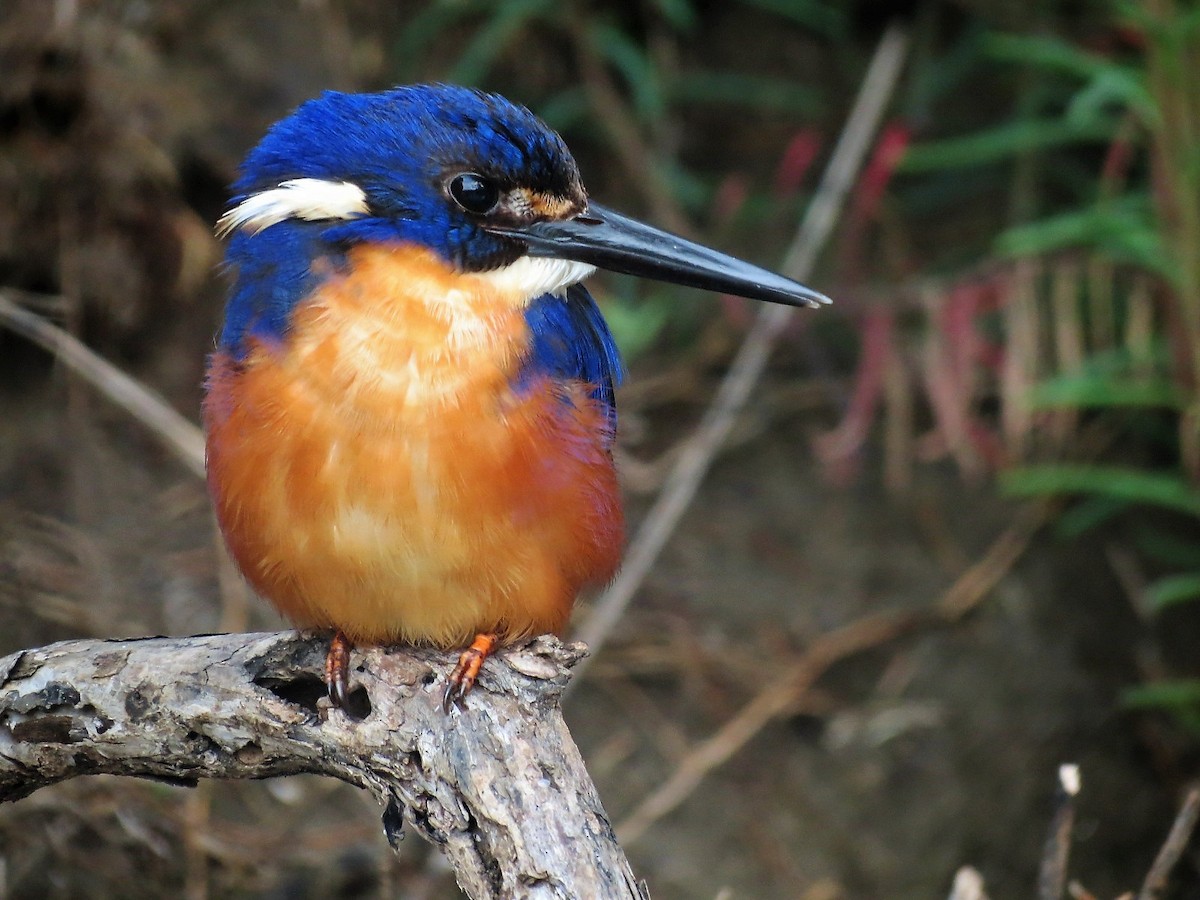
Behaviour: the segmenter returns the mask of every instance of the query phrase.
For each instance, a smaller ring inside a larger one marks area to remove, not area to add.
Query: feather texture
[[[513,637],[562,629],[579,589],[612,577],[624,535],[611,454],[611,390],[620,368],[607,331],[582,287],[532,303],[518,290],[503,291],[483,277],[457,272],[430,252],[413,246],[361,246],[349,249],[340,266],[312,282],[311,293],[292,305],[284,340],[262,339],[247,331],[239,355],[224,347],[213,358],[205,407],[210,485],[229,546],[249,580],[288,617],[303,625],[339,627],[356,642],[413,641],[459,647],[483,629]]]

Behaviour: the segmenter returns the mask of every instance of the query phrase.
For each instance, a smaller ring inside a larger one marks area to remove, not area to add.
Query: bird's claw
[[[325,680],[330,701],[334,708],[347,710],[349,706],[349,658],[352,645],[344,633],[338,630],[332,638],[326,659],[325,670]]]
[[[460,666],[456,666],[445,689],[442,702],[443,713],[449,714],[452,708],[460,704],[473,684],[473,680],[455,676]]]
[[[475,684],[484,661],[493,652],[499,637],[493,633],[481,633],[476,636],[470,647],[463,650],[455,667],[450,674],[442,703],[443,711],[448,714],[454,706],[461,704]]]

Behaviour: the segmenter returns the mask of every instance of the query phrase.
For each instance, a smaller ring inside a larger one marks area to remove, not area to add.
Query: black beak
[[[682,285],[788,305],[816,307],[830,302],[829,298],[796,282],[767,270],[619,214],[592,202],[586,211],[570,219],[541,221],[520,227],[486,227],[490,231],[515,238],[527,244],[529,256],[564,259],[587,263],[606,270],[650,278]]]

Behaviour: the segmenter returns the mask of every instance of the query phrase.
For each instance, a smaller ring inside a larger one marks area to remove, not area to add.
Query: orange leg
[[[474,685],[483,663],[496,648],[499,639],[496,633],[481,633],[476,635],[471,645],[461,653],[459,660],[450,676],[443,700],[443,709],[447,714],[454,705],[461,702]]]
[[[350,641],[342,631],[338,629],[333,636],[327,655],[325,667],[325,677],[329,698],[334,707],[344,710],[348,708],[349,692],[349,658],[352,645]]]

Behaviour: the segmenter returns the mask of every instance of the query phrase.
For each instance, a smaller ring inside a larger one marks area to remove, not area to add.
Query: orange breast
[[[289,339],[275,347],[259,343],[238,363],[219,353],[213,359],[205,408],[210,488],[230,550],[255,588],[299,625],[341,628],[355,642],[402,641],[461,646],[479,631],[497,631],[509,638],[563,629],[579,589],[609,579],[618,564],[623,534],[617,484],[606,442],[607,419],[584,385],[541,378],[514,389],[513,379],[529,341],[521,297],[507,296],[479,278],[455,273],[428,253],[412,248],[360,248],[352,252],[347,274],[333,277],[296,310]]]

